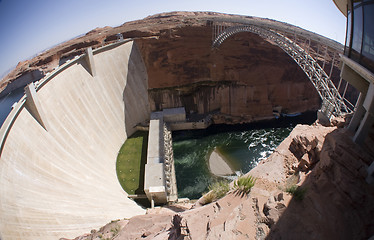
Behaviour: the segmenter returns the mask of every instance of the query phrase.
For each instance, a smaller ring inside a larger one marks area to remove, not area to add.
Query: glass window
[[[358,6],[358,5],[362,3],[362,0],[353,0],[353,6],[354,8]]]
[[[374,72],[374,23],[374,3],[367,4],[363,6],[364,12],[364,23],[363,36],[362,57],[362,64],[366,67],[373,72]]]
[[[344,54],[348,56],[349,55],[349,51],[351,39],[351,26],[352,20],[351,22],[352,18],[351,20],[352,15],[350,10],[348,10],[347,18],[347,22],[346,37],[345,47]]]
[[[360,7],[358,7],[354,8],[353,15],[353,26],[352,43],[351,58],[354,60],[359,61],[360,57],[362,41],[363,20],[362,7],[361,5]]]

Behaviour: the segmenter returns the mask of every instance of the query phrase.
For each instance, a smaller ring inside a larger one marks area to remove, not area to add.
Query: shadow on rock
[[[282,213],[279,218],[275,217],[273,222],[267,222],[271,230],[265,239],[367,239],[374,235],[374,186],[370,185],[365,182],[367,166],[371,163],[373,156],[351,141],[351,137],[346,129],[337,129],[327,135],[320,152],[312,150],[318,146],[315,142],[307,143],[302,138],[294,139],[295,143],[290,145],[290,149],[300,161],[298,171],[307,175],[299,188],[306,189],[302,198],[298,198],[292,193],[293,197],[286,208],[275,201],[265,204],[263,211],[267,215]],[[301,146],[310,146],[305,149]]]

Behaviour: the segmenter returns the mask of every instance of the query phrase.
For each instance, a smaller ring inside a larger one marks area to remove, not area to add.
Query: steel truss
[[[216,37],[213,41],[212,48],[218,48],[226,39],[235,34],[241,32],[249,32],[254,33],[265,39],[267,39],[275,43],[295,61],[306,74],[316,89],[323,102],[321,109],[329,119],[333,116],[341,116],[347,113],[351,113],[352,109],[348,108],[336,87],[324,70],[313,57],[309,55],[307,51],[291,40],[284,35],[271,29],[269,29],[252,25],[243,25],[239,26],[234,26],[226,28],[218,28],[220,31],[213,32]],[[217,27],[213,28],[217,30]]]

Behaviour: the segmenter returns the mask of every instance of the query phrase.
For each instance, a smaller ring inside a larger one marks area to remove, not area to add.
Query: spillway
[[[122,144],[135,131],[134,126],[150,117],[147,93],[147,73],[140,53],[134,41],[128,41],[113,44],[95,50],[89,60],[84,55],[65,64],[41,81],[36,87],[37,106],[42,114],[43,125],[34,110],[25,103],[29,100],[24,96],[11,112],[0,130],[1,144],[0,173],[0,240],[17,239],[57,239],[61,237],[72,238],[99,227],[115,219],[128,218],[146,211],[128,198],[118,182],[116,174],[116,156]]]

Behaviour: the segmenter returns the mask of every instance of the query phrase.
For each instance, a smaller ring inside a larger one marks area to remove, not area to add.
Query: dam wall
[[[132,41],[125,41],[94,50],[91,62],[84,55],[61,66],[37,84],[35,96],[43,113],[43,125],[30,107],[26,107],[26,96],[21,99],[5,121],[0,131],[1,143],[0,170],[0,239],[46,239],[73,238],[116,219],[122,219],[145,213],[145,210],[129,199],[117,180],[116,171],[116,158],[121,145],[134,132],[137,124],[149,118],[149,106],[147,96],[147,72],[136,44]],[[91,74],[94,67],[96,74]]]

